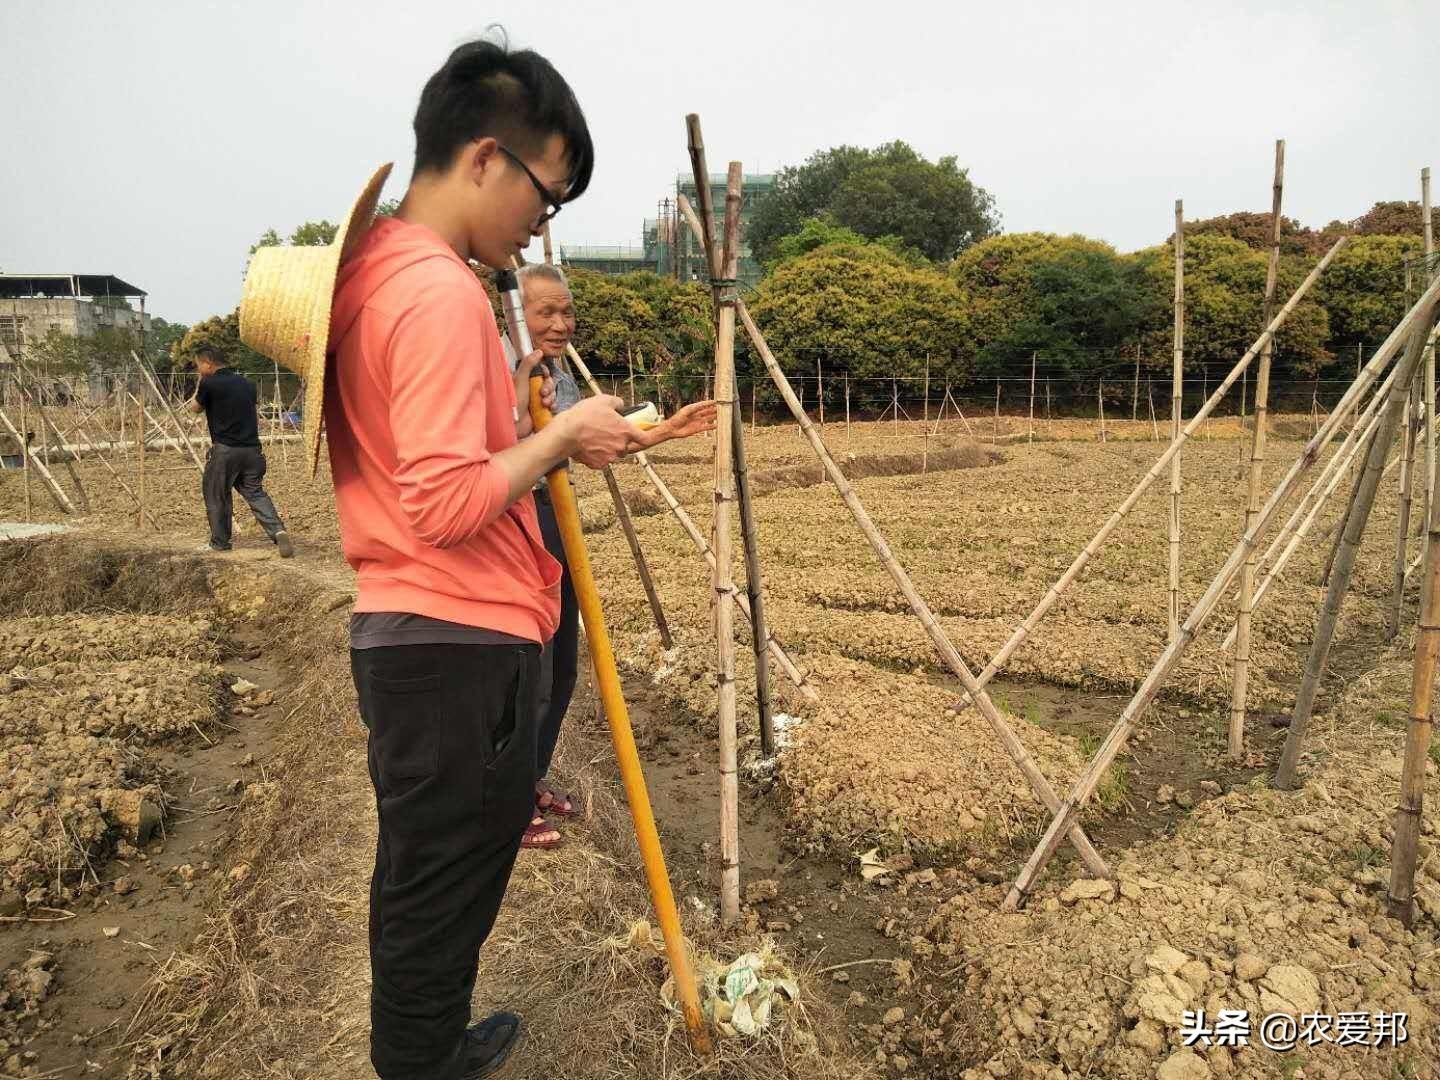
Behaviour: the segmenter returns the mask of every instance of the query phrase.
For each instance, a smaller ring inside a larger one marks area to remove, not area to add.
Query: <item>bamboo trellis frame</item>
[[[1395,429],[1399,423],[1435,317],[1437,297],[1440,293],[1440,278],[1435,279],[1412,310],[1422,312],[1410,330],[1405,356],[1398,366],[1397,382],[1391,388],[1390,399],[1354,494],[1330,578],[1320,618],[1311,644],[1274,783],[1283,790],[1295,787],[1301,744],[1313,711],[1318,690],[1363,533],[1373,504]]]
[[[1321,511],[1345,477],[1352,463],[1368,452],[1368,444],[1378,425],[1380,407],[1386,399],[1395,376],[1394,368],[1372,397],[1368,405],[1356,414],[1356,419],[1341,446],[1329,459],[1317,478],[1258,562],[1267,568],[1266,576],[1254,592],[1253,608],[1258,608],[1274,584],[1280,577],[1300,543],[1304,541]],[[1222,645],[1222,650],[1230,650],[1235,640],[1236,630],[1233,625]],[[1283,545],[1279,558],[1274,556]]]
[[[1341,237],[1313,269],[1192,418],[1174,437],[1166,449],[1061,576],[981,672],[978,681],[982,687],[1003,667],[1078,577],[1110,535],[1163,473],[1167,466],[1171,467],[1171,508],[1175,507],[1173,462],[1177,460],[1184,445],[1195,433],[1264,346],[1284,324],[1294,309],[1347,242],[1347,237]]]
[[[1072,789],[1016,879],[1003,905],[1005,910],[1017,910],[1058,848],[1063,837],[1133,733],[1138,716],[1147,708],[1182,657],[1258,540],[1307,472],[1386,365],[1398,344],[1406,344],[1419,323],[1430,318],[1440,291],[1439,278],[1399,322],[1327,418],[1320,425],[1268,499],[1250,530],[1243,536],[1182,625],[1180,635],[1165,648]],[[1413,376],[1414,364],[1396,376],[1401,383]]]
[[[1255,595],[1256,553],[1252,551],[1242,567],[1236,633],[1228,739],[1228,750],[1232,761],[1242,760],[1244,753],[1244,731],[1250,660],[1251,629]],[[1260,507],[1267,431],[1268,391],[1274,340],[1272,335],[1262,347],[1256,378],[1254,415],[1243,531],[1249,529]],[[1269,322],[1273,311],[1279,268],[1285,141],[1276,140],[1270,230],[1270,248],[1263,305],[1264,321]],[[1244,408],[1242,403],[1242,430]]]

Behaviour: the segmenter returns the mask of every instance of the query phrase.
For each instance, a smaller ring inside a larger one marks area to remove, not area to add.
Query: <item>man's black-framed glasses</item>
[[[551,191],[547,189],[526,164],[519,157],[502,145],[497,148],[503,154],[523,171],[540,197],[545,208],[535,224],[537,228],[551,220],[560,212],[563,204],[557,201]]]

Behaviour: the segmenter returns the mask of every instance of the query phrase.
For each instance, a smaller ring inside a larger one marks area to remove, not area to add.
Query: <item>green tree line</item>
[[[955,386],[1029,375],[1032,356],[1078,389],[1139,365],[1143,374],[1158,376],[1170,369],[1173,314],[1174,237],[1129,254],[1091,237],[1045,233],[1002,233],[994,200],[951,155],[931,162],[901,141],[870,149],[836,146],[778,173],[773,191],[754,207],[746,239],[766,273],[746,300],[787,372],[809,378],[821,363],[830,393],[837,394],[840,380],[935,379]],[[1278,302],[1283,302],[1341,234],[1352,238],[1276,337],[1275,381],[1342,377],[1354,368],[1357,348],[1380,343],[1416,294],[1422,242],[1418,203],[1380,202],[1359,218],[1315,228],[1282,217]],[[714,339],[708,288],[644,272],[611,276],[578,269],[569,271],[578,315],[577,346],[598,371],[656,376],[666,392],[693,397],[710,365]],[[1188,369],[1228,367],[1263,328],[1263,292],[1268,260],[1269,214],[1242,211],[1185,224],[1186,358]],[[196,324],[172,350],[179,363],[203,340],[222,345],[239,368],[266,375],[272,365],[240,344],[234,312]],[[255,244],[328,244],[336,226],[323,221],[302,223],[285,238],[271,228]],[[744,374],[751,360],[741,334],[736,363]]]

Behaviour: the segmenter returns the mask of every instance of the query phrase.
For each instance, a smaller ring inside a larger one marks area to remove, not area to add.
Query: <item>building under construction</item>
[[[677,174],[673,193],[657,203],[657,216],[642,221],[641,242],[637,245],[559,245],[558,254],[562,265],[615,274],[645,270],[682,281],[704,280],[704,255],[678,213],[678,197],[682,194],[699,213],[694,180],[689,174]],[[774,188],[774,174],[745,174],[743,183],[740,226],[739,281],[753,286],[761,277],[761,268],[752,256],[747,238],[748,224],[759,201]],[[711,198],[716,236],[721,234],[725,201],[726,175],[713,172],[710,176]]]

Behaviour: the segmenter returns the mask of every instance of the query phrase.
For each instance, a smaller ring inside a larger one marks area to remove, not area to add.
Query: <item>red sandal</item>
[[[577,817],[581,813],[577,801],[573,796],[562,794],[545,784],[538,784],[536,794],[536,806],[538,811],[561,817]],[[549,804],[544,804],[541,800],[547,796],[551,799]]]
[[[554,827],[542,817],[538,820],[533,820],[525,829],[522,839],[521,848],[527,848],[545,850],[556,848],[563,843],[563,838]],[[541,839],[548,834],[554,834],[547,839]]]

